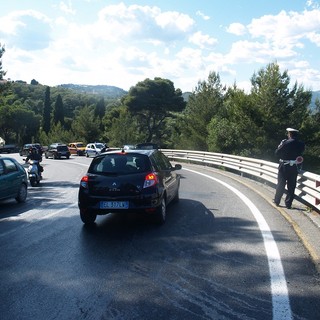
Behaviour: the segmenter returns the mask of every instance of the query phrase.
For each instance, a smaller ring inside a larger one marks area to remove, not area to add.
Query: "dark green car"
[[[27,197],[28,178],[24,167],[20,164],[14,159],[9,157],[4,157],[0,156],[0,200],[6,200],[4,199],[14,198],[18,202],[25,202]]]

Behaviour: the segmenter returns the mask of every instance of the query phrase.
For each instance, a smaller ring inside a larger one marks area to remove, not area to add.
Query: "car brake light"
[[[156,174],[154,173],[150,173],[146,175],[143,188],[147,188],[153,186],[158,183],[158,178]]]
[[[87,175],[85,176],[83,176],[81,180],[80,184],[83,188],[87,188],[88,186],[88,181],[89,179]]]

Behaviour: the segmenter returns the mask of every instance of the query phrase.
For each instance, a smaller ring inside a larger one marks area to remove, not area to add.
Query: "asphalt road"
[[[320,279],[307,251],[290,225],[277,210],[258,194],[232,178],[214,171],[183,165],[180,195],[180,202],[169,206],[166,224],[160,227],[153,224],[150,217],[138,215],[132,216],[107,215],[98,217],[94,228],[85,228],[80,220],[77,204],[78,183],[92,160],[84,157],[73,157],[68,160],[43,159],[44,179],[39,187],[29,189],[28,201],[24,204],[18,204],[13,200],[0,203],[0,320],[42,319],[182,319],[186,320],[215,319],[320,319]],[[13,154],[14,158],[21,159],[18,154]]]

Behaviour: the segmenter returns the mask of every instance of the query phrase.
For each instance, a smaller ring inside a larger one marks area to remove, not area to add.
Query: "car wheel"
[[[157,224],[164,224],[166,219],[166,202],[164,198],[162,198],[160,206],[157,208],[155,216],[155,220]]]
[[[90,154],[86,153],[86,157],[89,157],[89,155]]]
[[[55,153],[53,155],[53,159],[57,159],[57,157]]]
[[[86,209],[80,209],[80,215],[81,219],[84,224],[88,224],[89,225],[94,223],[97,215],[90,210]]]
[[[24,183],[22,184],[21,184],[17,197],[15,198],[17,202],[21,203],[26,201],[27,197],[27,187]]]
[[[45,158],[48,159],[48,155],[46,154],[45,153]]]

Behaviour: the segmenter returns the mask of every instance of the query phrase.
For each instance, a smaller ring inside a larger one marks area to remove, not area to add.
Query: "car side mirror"
[[[175,164],[174,169],[175,170],[181,170],[182,169],[182,165],[180,164]]]

